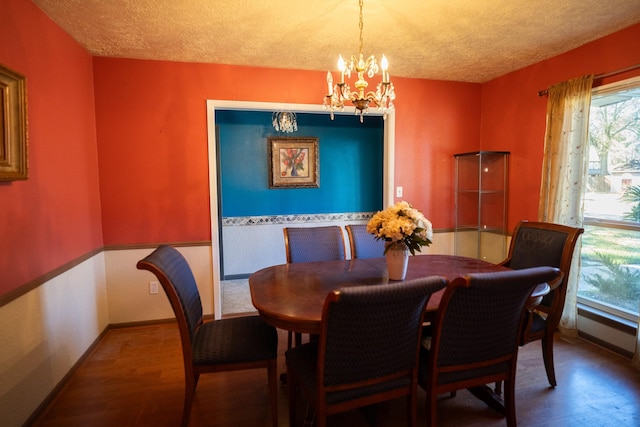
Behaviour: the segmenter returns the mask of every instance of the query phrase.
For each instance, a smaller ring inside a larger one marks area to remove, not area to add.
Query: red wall
[[[403,186],[403,199],[408,201],[421,210],[432,222],[435,229],[453,228],[454,222],[453,210],[454,204],[454,154],[477,150],[480,132],[480,102],[481,88],[480,84],[411,79],[396,79],[394,83],[398,99],[396,112],[395,186]]]
[[[160,62],[107,58],[94,58],[101,197],[103,208],[104,245],[175,241],[210,240],[206,99],[319,104],[326,89],[326,72],[294,71],[205,64]],[[425,212],[436,228],[451,227],[453,152],[474,150],[479,140],[480,120],[479,113],[480,85],[407,79],[394,79],[399,101],[396,106],[396,185],[404,185],[406,199]]]
[[[91,56],[56,25],[31,2],[20,0],[3,0],[0,15],[0,63],[26,76],[27,83],[29,180],[0,183],[0,296],[102,245],[101,217],[98,181],[92,62]]]
[[[509,208],[508,217],[510,230],[521,219],[537,220],[537,214],[544,141],[547,96],[539,97],[537,92],[555,84],[573,78],[592,73],[601,74],[627,68],[640,63],[640,24],[638,24],[558,56],[493,80],[483,85],[482,92],[482,120],[480,146],[482,150],[503,150],[510,151]],[[640,75],[640,69],[605,79],[596,80],[593,85],[600,85]]]

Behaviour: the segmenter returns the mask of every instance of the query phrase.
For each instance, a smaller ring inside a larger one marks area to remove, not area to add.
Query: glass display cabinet
[[[456,255],[471,257],[494,263],[500,262],[506,257],[507,247],[507,199],[508,165],[509,152],[497,151],[480,151],[468,153],[455,154],[455,212],[454,249]]]

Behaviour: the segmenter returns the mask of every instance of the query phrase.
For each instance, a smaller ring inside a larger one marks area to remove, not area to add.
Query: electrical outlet
[[[155,281],[151,281],[150,283],[149,281],[149,294],[153,295],[158,294],[158,292],[159,282]]]
[[[396,197],[403,197],[403,187],[399,186],[396,189]]]

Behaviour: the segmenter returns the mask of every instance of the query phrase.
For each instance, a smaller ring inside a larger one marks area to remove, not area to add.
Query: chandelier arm
[[[376,99],[380,99],[384,97],[385,96],[379,96],[376,92],[372,91],[370,91],[366,93],[365,98],[372,100]]]
[[[381,82],[378,86],[380,89],[379,95],[377,91],[371,91],[367,93],[367,96],[372,95],[377,97],[382,98],[386,97],[389,93],[392,86],[390,83]]]

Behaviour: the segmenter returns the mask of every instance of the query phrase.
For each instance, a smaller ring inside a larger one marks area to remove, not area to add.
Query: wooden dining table
[[[390,283],[384,258],[374,258],[285,264],[268,267],[253,273],[249,278],[249,283],[252,303],[264,320],[276,327],[298,333],[319,334],[324,301],[330,291],[345,287]],[[477,259],[451,255],[418,255],[410,257],[405,280],[436,275],[451,280],[457,277],[473,273],[506,271],[508,268]],[[548,291],[548,286],[542,285],[535,290],[530,299],[530,305],[536,305]],[[428,312],[436,312],[444,289],[431,296],[427,308]]]
[[[252,302],[262,318],[275,327],[298,333],[320,334],[322,312],[325,300],[330,291],[345,287],[394,283],[388,277],[385,258],[374,258],[301,263],[296,263],[277,265],[265,268],[254,273],[248,278]],[[441,276],[450,281],[457,277],[475,273],[508,271],[509,268],[473,258],[450,255],[419,255],[410,257],[405,281],[428,276]],[[503,399],[487,386],[469,388],[469,391],[492,408],[503,413],[505,412]],[[539,304],[543,296],[549,292],[549,287],[546,283],[537,286],[530,297],[528,303],[529,309]],[[427,303],[427,315],[436,314],[444,289],[433,294]],[[286,382],[286,375],[282,374],[281,380]]]

